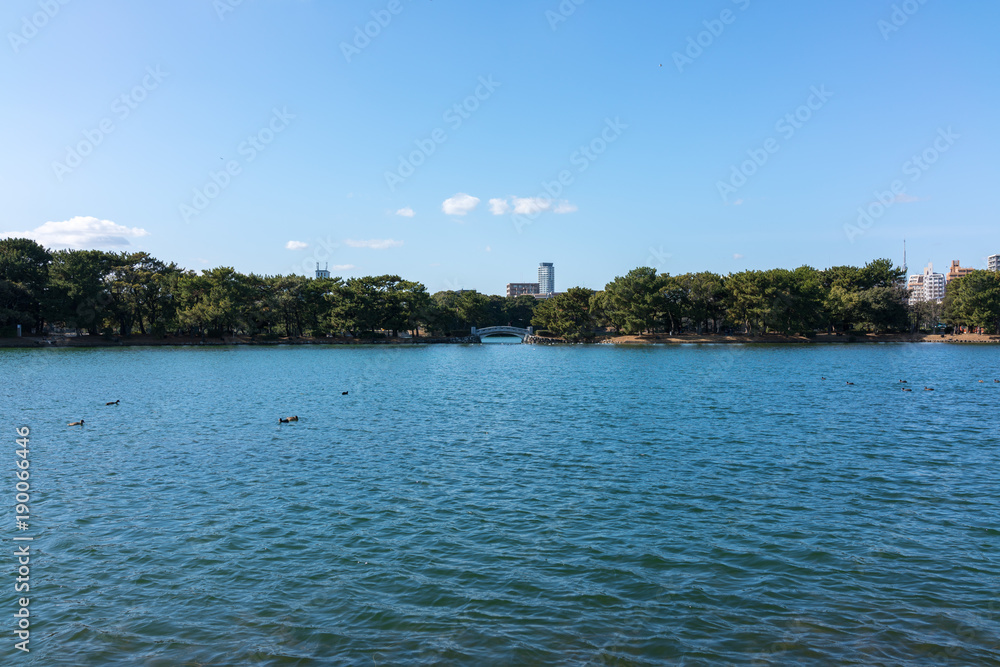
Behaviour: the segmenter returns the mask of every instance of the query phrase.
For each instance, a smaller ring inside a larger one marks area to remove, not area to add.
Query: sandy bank
[[[871,343],[894,342],[934,342],[957,343],[1000,343],[1000,336],[984,334],[913,334],[851,335],[819,334],[811,338],[803,336],[764,335],[758,336],[739,335],[687,334],[671,336],[667,334],[655,334],[636,336],[613,336],[600,341],[613,344],[773,344],[796,343],[800,344],[821,343]]]

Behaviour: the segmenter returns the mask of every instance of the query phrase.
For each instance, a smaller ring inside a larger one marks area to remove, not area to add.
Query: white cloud
[[[479,198],[463,193],[458,193],[452,197],[445,200],[442,205],[443,212],[449,215],[464,216],[475,208],[480,202]]]
[[[515,213],[523,215],[533,215],[550,209],[552,205],[552,200],[544,197],[531,197],[521,198],[516,196],[512,198]]]
[[[399,241],[391,239],[353,240],[349,239],[344,241],[347,246],[358,248],[367,248],[377,250],[381,250],[393,247],[398,247],[403,245],[403,241]]]
[[[23,237],[30,238],[45,246],[54,247],[86,248],[103,247],[122,247],[131,245],[129,239],[148,236],[149,232],[140,228],[119,225],[109,220],[102,220],[89,216],[77,216],[65,221],[54,222],[49,221],[31,231],[0,232],[0,238],[9,237]]]
[[[739,260],[744,258],[744,255],[739,253],[734,253],[733,255],[733,259],[735,260]]]
[[[508,212],[510,207],[506,199],[500,198],[491,198],[489,201],[490,212],[494,215],[502,215]]]
[[[395,215],[404,217],[411,218],[415,216],[415,211],[410,207],[399,208],[395,213]]]
[[[299,241],[291,240],[286,243],[285,248],[291,250],[301,250],[307,248],[309,244]]]
[[[336,271],[344,271],[354,269],[356,265],[350,264],[345,264],[341,265],[335,265],[331,268]]]
[[[551,211],[558,214],[572,213],[578,210],[577,206],[566,200],[561,200],[557,203],[553,200],[544,196],[530,197],[511,196],[507,198],[494,198],[489,200],[491,213],[495,215],[503,215],[510,211],[512,207],[515,214],[524,215],[536,215],[545,211]]]

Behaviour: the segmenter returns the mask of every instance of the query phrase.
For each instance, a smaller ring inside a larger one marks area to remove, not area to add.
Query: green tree
[[[720,329],[726,313],[725,301],[726,293],[722,276],[709,272],[688,273],[678,277],[687,294],[688,317],[695,325],[699,334],[705,329],[716,332]]]
[[[663,311],[660,292],[661,282],[654,269],[649,267],[638,267],[624,276],[616,278],[605,286],[603,301],[603,315],[617,331],[626,334],[635,334],[653,330],[658,322]]]
[[[49,279],[49,266],[52,261],[51,253],[34,241],[26,238],[10,238],[0,240],[0,325],[13,325],[20,324],[26,327],[35,327],[36,331],[41,332],[44,324],[42,305]]]
[[[725,283],[727,290],[727,308],[731,318],[742,325],[746,333],[755,334],[764,330],[766,319],[770,313],[770,305],[767,292],[767,278],[763,271],[749,270],[727,276]]]
[[[947,287],[945,305],[948,321],[954,324],[975,328],[979,327],[1000,334],[1000,273],[996,272],[977,270],[950,282]]]
[[[110,309],[113,299],[109,293],[106,279],[111,273],[115,258],[114,254],[96,250],[61,250],[53,253],[50,268],[49,288],[44,305],[47,320],[54,322],[61,322],[80,331],[85,329],[91,334],[99,333],[107,320],[113,320],[113,314]]]
[[[456,313],[459,320],[467,327],[475,326],[482,328],[492,325],[492,310],[489,297],[472,290],[466,290],[461,293],[456,303]]]
[[[540,301],[535,309],[532,324],[555,334],[571,342],[594,338],[595,322],[590,313],[590,303],[595,291],[580,287],[573,287],[566,292]]]
[[[534,312],[540,301],[531,295],[521,295],[514,297],[504,297],[503,308],[503,313],[500,324],[522,328],[528,327],[531,323]]]

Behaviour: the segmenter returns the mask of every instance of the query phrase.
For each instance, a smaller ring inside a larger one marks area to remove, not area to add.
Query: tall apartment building
[[[514,297],[524,295],[535,295],[539,294],[539,283],[508,283],[506,287],[506,297]]]
[[[316,265],[316,273],[315,275],[316,279],[321,279],[325,278],[326,279],[330,278],[330,273],[328,269],[328,264],[322,269],[319,268],[319,262]]]
[[[975,269],[960,266],[959,260],[952,260],[949,272],[946,277],[946,283],[950,283],[954,279],[962,277],[971,273]]]
[[[944,298],[946,282],[945,275],[933,272],[933,264],[929,263],[922,274],[910,275],[907,287],[910,292],[909,301],[910,305],[923,301],[938,301]]]
[[[993,271],[1000,271],[1000,254],[995,254],[988,257],[987,262],[988,270]]]
[[[539,264],[538,274],[539,294],[544,295],[552,295],[554,292],[554,267],[553,263],[546,263],[544,262]]]

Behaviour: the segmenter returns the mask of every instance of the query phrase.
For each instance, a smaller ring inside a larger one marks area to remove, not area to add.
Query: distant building
[[[922,274],[910,275],[907,287],[910,293],[909,299],[910,305],[924,301],[939,301],[944,298],[946,282],[944,274],[933,272],[933,264],[929,263]]]
[[[506,287],[506,297],[514,297],[524,295],[535,295],[539,294],[539,283],[508,283]]]
[[[319,262],[316,265],[316,273],[315,275],[316,279],[326,278],[326,279],[330,278],[330,274],[328,270],[328,263],[323,270],[319,268]]]
[[[987,262],[988,270],[993,271],[1000,271],[1000,254],[995,254],[987,257]]]
[[[554,292],[554,267],[553,263],[543,263],[539,263],[538,276],[538,280],[539,288],[538,293],[542,295],[552,295]]]
[[[962,277],[971,273],[974,269],[960,266],[959,260],[953,260],[949,272],[946,277],[946,283],[949,283],[953,280]]]

